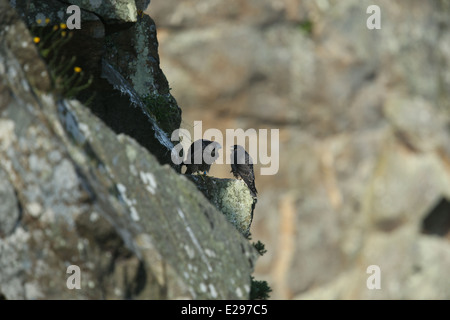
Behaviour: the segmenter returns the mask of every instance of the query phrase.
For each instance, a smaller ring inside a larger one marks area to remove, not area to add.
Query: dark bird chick
[[[187,155],[187,159],[181,164],[187,167],[185,174],[191,174],[196,173],[200,171],[206,174],[209,171],[212,164],[219,156],[218,150],[221,149],[221,145],[217,142],[203,139],[199,139],[192,143],[188,150]]]
[[[234,145],[231,149],[231,171],[235,178],[242,178],[247,185],[249,189],[252,196],[255,197],[257,196],[257,191],[255,185],[255,179],[253,167],[253,161],[249,154],[245,150],[244,148],[238,145]]]

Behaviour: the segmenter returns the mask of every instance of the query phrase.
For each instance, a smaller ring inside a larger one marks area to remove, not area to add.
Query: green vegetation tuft
[[[266,281],[262,281],[256,280],[252,275],[251,278],[251,285],[249,299],[252,300],[265,300],[269,298],[270,296],[269,294],[272,290]],[[252,244],[258,252],[260,256],[262,256],[268,251],[265,249],[265,245],[259,240],[255,243],[254,241]],[[252,238],[250,233],[247,235],[247,239],[250,241]]]
[[[61,53],[63,48],[73,37],[73,33],[67,30],[67,26],[63,23],[51,26],[49,25],[43,27],[35,26],[30,29],[33,36],[33,40],[37,47],[41,56],[47,65],[53,88],[56,94],[68,99],[74,98],[82,91],[88,88],[91,84],[93,80],[92,76],[88,77],[84,71],[80,67],[75,64],[76,60],[75,56],[68,57]],[[84,104],[89,104],[95,96],[91,96]],[[51,20],[46,19],[47,25]],[[41,20],[36,22],[40,24]]]
[[[265,249],[265,245],[262,242],[258,240],[258,242],[254,243],[253,244],[253,245],[260,255],[262,256],[268,251]]]
[[[261,281],[255,280],[253,276],[251,276],[250,300],[266,300],[270,297],[269,293],[273,290],[267,285],[269,284],[265,281]]]
[[[310,36],[312,34],[313,30],[313,22],[310,20],[304,20],[299,23],[298,26],[300,30],[300,31],[304,32],[307,36]]]
[[[165,95],[155,94],[150,94],[142,99],[148,110],[150,114],[154,117],[158,124],[166,133],[170,133],[178,128],[179,124],[180,114],[175,99],[169,94]]]

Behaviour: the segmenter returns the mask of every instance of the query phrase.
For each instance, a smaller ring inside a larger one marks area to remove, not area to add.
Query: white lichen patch
[[[15,139],[14,126],[15,126],[13,121],[9,120],[0,119],[0,150],[4,150],[8,148]]]
[[[121,194],[126,192],[126,187],[123,185],[119,183],[116,185],[118,190]]]
[[[136,165],[131,164],[129,165],[129,169],[130,173],[134,176],[137,176],[137,170],[135,166]]]
[[[241,288],[238,287],[236,290],[236,295],[240,298],[244,297],[243,296],[243,294]]]
[[[140,47],[141,53],[136,59],[131,60],[128,64],[129,70],[135,71],[130,73],[130,77],[137,93],[142,96],[148,93],[148,86],[146,83],[146,79],[149,79],[152,73],[148,65],[149,48],[145,45],[147,38],[147,34],[143,33],[140,28],[136,34],[136,40]]]
[[[224,214],[229,222],[233,224],[242,234],[247,234],[251,221],[251,209],[253,200],[248,189],[243,180],[232,180],[226,187],[221,189],[217,196],[214,197],[213,202]]]
[[[11,241],[11,243],[25,243],[29,240],[30,236],[30,233],[21,227],[20,226],[16,228],[14,233],[10,236],[8,237],[8,241]]]
[[[127,144],[126,147],[126,153],[127,157],[130,162],[134,162],[136,160],[137,156],[137,152],[136,148],[132,147],[131,145]]]
[[[99,218],[99,214],[97,212],[93,211],[90,216],[89,220],[92,222],[96,222]]]
[[[30,88],[27,81],[24,79],[23,78],[21,82],[23,89],[27,92],[31,91],[30,90]]]
[[[189,258],[192,259],[195,257],[195,253],[194,249],[190,247],[186,244],[185,243],[184,248]]]
[[[212,298],[217,298],[218,296],[218,294],[215,288],[212,284],[209,284],[209,290]]]
[[[132,220],[137,221],[141,220],[140,219],[139,215],[135,207],[133,206],[138,202],[134,199],[131,199],[127,197],[126,191],[126,187],[122,184],[118,183],[116,186],[120,194],[120,196],[124,203],[129,207],[130,213]]]
[[[208,292],[207,291],[207,287],[204,283],[200,283],[199,288],[200,291],[204,293]]]
[[[141,181],[147,186],[145,187],[151,194],[155,195],[157,186],[157,183],[155,178],[153,174],[149,172],[142,172],[142,171],[138,174],[140,174]]]
[[[12,79],[17,78],[18,76],[17,70],[14,68],[9,68],[8,71],[9,78]]]
[[[33,282],[27,282],[29,283],[25,283],[24,287],[25,291],[25,299],[29,300],[33,300],[40,299],[44,298],[45,296],[40,289],[40,286],[37,284]]]
[[[53,182],[55,185],[55,189],[60,190],[72,191],[78,189],[79,184],[78,177],[72,164],[69,160],[63,159],[58,166],[54,167]]]
[[[43,209],[40,203],[36,202],[31,202],[33,203],[30,203],[26,206],[28,213],[32,216],[36,218],[40,216],[42,212],[42,208]]]
[[[87,124],[83,123],[79,123],[78,126],[80,130],[85,137],[85,138],[89,140],[91,136],[91,133]]]
[[[209,249],[205,249],[205,253],[208,257],[212,257],[212,258],[216,257],[216,256],[215,252]]]
[[[130,209],[131,218],[135,221],[139,221],[140,219],[139,215],[137,211],[134,206],[131,206]]]
[[[77,243],[77,248],[79,252],[82,252],[85,246],[84,245],[83,240],[79,239]]]

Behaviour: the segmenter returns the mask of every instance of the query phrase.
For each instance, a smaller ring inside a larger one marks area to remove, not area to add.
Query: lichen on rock
[[[257,201],[252,197],[248,188],[243,180],[231,179],[221,179],[207,176],[197,175],[187,175],[187,177],[195,183],[197,187],[209,200],[220,211],[225,215],[228,221],[238,229],[241,234],[248,236],[250,231],[250,227],[253,219],[253,212]]]

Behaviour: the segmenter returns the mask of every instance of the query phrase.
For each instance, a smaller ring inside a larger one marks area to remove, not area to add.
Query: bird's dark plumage
[[[242,178],[247,185],[249,189],[252,196],[255,197],[257,196],[257,191],[255,185],[255,179],[253,167],[253,161],[249,154],[245,150],[244,148],[238,145],[234,145],[231,149],[231,171],[235,178]]]
[[[204,172],[209,172],[211,166],[214,161],[219,157],[218,150],[221,149],[221,145],[217,142],[203,139],[199,139],[192,143],[188,150],[187,155],[187,159],[183,163],[187,168],[185,174],[191,174],[195,173],[199,171]]]

